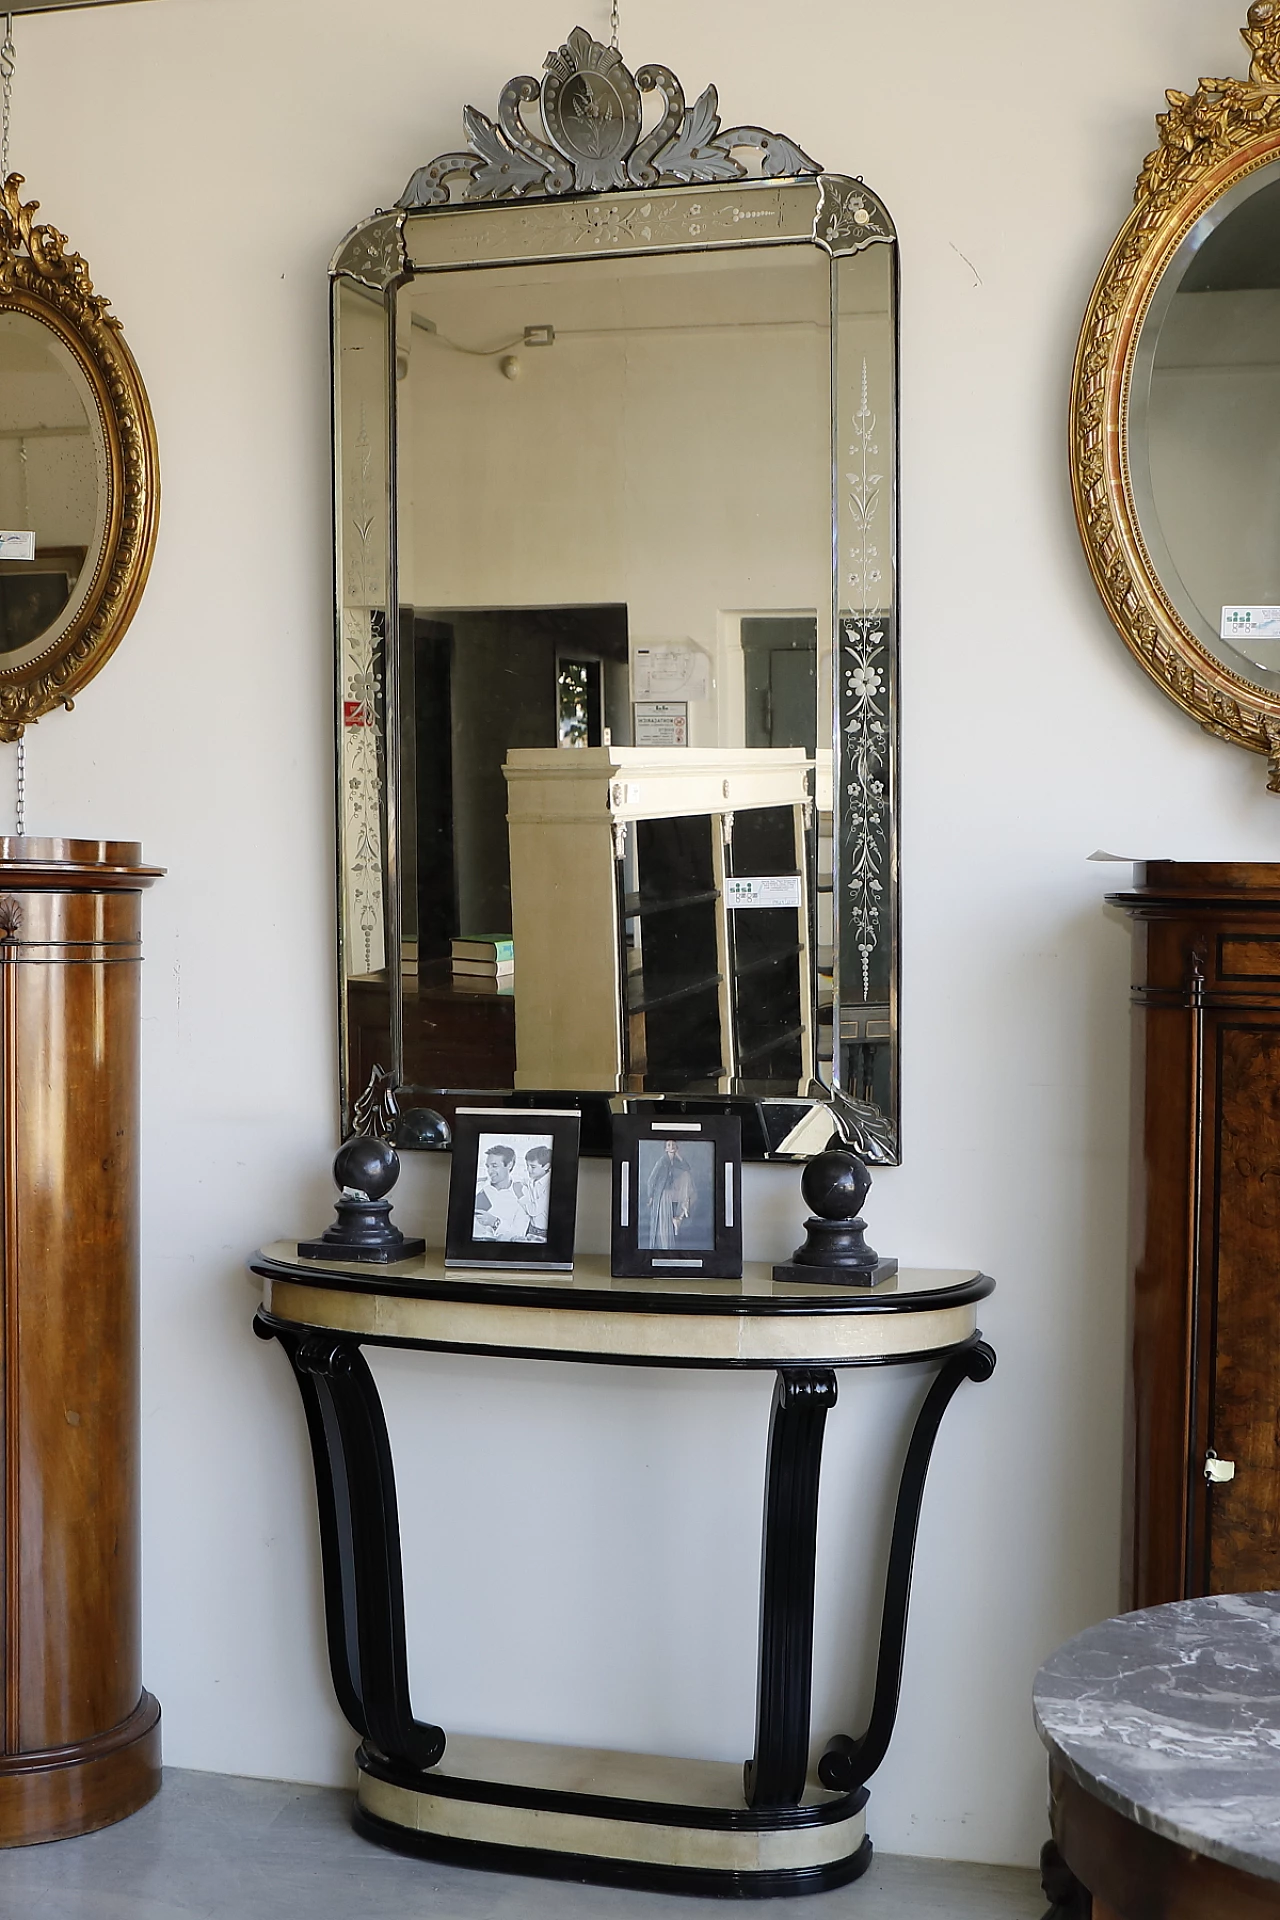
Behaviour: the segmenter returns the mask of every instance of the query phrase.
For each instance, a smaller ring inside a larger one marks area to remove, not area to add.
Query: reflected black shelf
[[[768,1038],[766,1042],[740,1049],[740,1061],[744,1063],[765,1058],[777,1051],[785,1045],[793,1044],[802,1036],[803,1028],[797,1025]]]
[[[798,941],[778,946],[750,960],[737,962],[735,969],[736,976],[741,979],[761,970],[775,965],[782,961],[798,957],[804,951]]]
[[[623,898],[623,911],[626,918],[643,917],[675,911],[684,908],[716,903],[720,897],[718,889],[712,889],[665,897],[660,895],[626,894]]]
[[[719,973],[637,1001],[628,1001],[627,1015],[645,1014],[668,1007],[696,995],[718,989],[723,982],[723,975]]]

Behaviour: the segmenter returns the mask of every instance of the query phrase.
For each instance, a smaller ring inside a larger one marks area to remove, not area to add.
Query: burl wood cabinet
[[[1151,862],[1136,868],[1134,890],[1112,898],[1134,922],[1134,1116],[1132,1178],[1132,1364],[1127,1465],[1132,1607],[1212,1593],[1280,1588],[1280,866]]]
[[[138,1428],[138,1076],[141,892],[155,876],[134,844],[24,838],[0,840],[0,1260],[0,1670],[4,1679],[0,1739],[0,1846],[51,1840],[105,1826],[140,1807],[159,1788],[159,1706],[142,1688],[140,1660]]]

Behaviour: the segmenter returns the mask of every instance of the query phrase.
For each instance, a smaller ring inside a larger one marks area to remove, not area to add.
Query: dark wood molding
[[[1280,1884],[1261,1881],[1217,1860],[1190,1852],[1169,1839],[1140,1826],[1089,1793],[1054,1763],[1050,1773],[1050,1812],[1054,1839],[1064,1862],[1093,1896],[1093,1920],[1104,1920],[1104,1909],[1114,1912],[1115,1920],[1280,1920]]]
[[[1280,1479],[1271,1420],[1258,1412],[1280,1404],[1280,1302],[1273,1285],[1280,1236],[1280,1133],[1280,865],[1153,862],[1139,868],[1136,888],[1112,899],[1134,918],[1134,1111],[1131,1172],[1132,1358],[1126,1426],[1126,1605],[1142,1607],[1211,1592],[1280,1586]],[[1237,1467],[1232,1481],[1208,1487],[1203,1469],[1210,1449]]]

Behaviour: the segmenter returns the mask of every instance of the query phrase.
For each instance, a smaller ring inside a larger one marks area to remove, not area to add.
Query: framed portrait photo
[[[445,1267],[572,1271],[575,1235],[580,1115],[576,1111],[458,1107],[454,1121],[445,1257]]]
[[[715,1115],[697,1119],[618,1116],[613,1121],[613,1186],[611,1272],[615,1277],[740,1277],[742,1272],[741,1182],[741,1121],[737,1116]]]

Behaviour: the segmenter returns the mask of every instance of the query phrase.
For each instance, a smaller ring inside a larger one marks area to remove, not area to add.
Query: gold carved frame
[[[1280,697],[1226,667],[1204,650],[1175,608],[1160,582],[1138,526],[1130,473],[1128,411],[1135,350],[1145,316],[1165,270],[1193,225],[1220,196],[1249,174],[1280,157],[1280,0],[1254,0],[1242,35],[1253,56],[1248,80],[1202,79],[1194,95],[1168,91],[1169,110],[1157,118],[1161,144],[1146,159],[1138,180],[1135,205],[1101,271],[1086,312],[1075,364],[1071,404],[1072,479],[1077,518],[1092,573],[1111,617],[1130,649],[1163,689],[1210,733],[1269,757],[1269,789],[1280,793]]]
[[[158,461],[154,425],[142,380],[106,298],[95,292],[84,258],[66,250],[66,237],[53,227],[34,223],[39,202],[21,202],[22,175],[13,173],[0,186],[0,311],[28,313],[52,331],[77,361],[93,395],[105,451],[107,499],[103,533],[97,552],[85,557],[93,579],[71,623],[37,657],[21,665],[0,668],[0,741],[16,741],[27,726],[59,705],[71,709],[74,695],[100,670],[122,638],[145,587],[156,536],[159,500]]]

